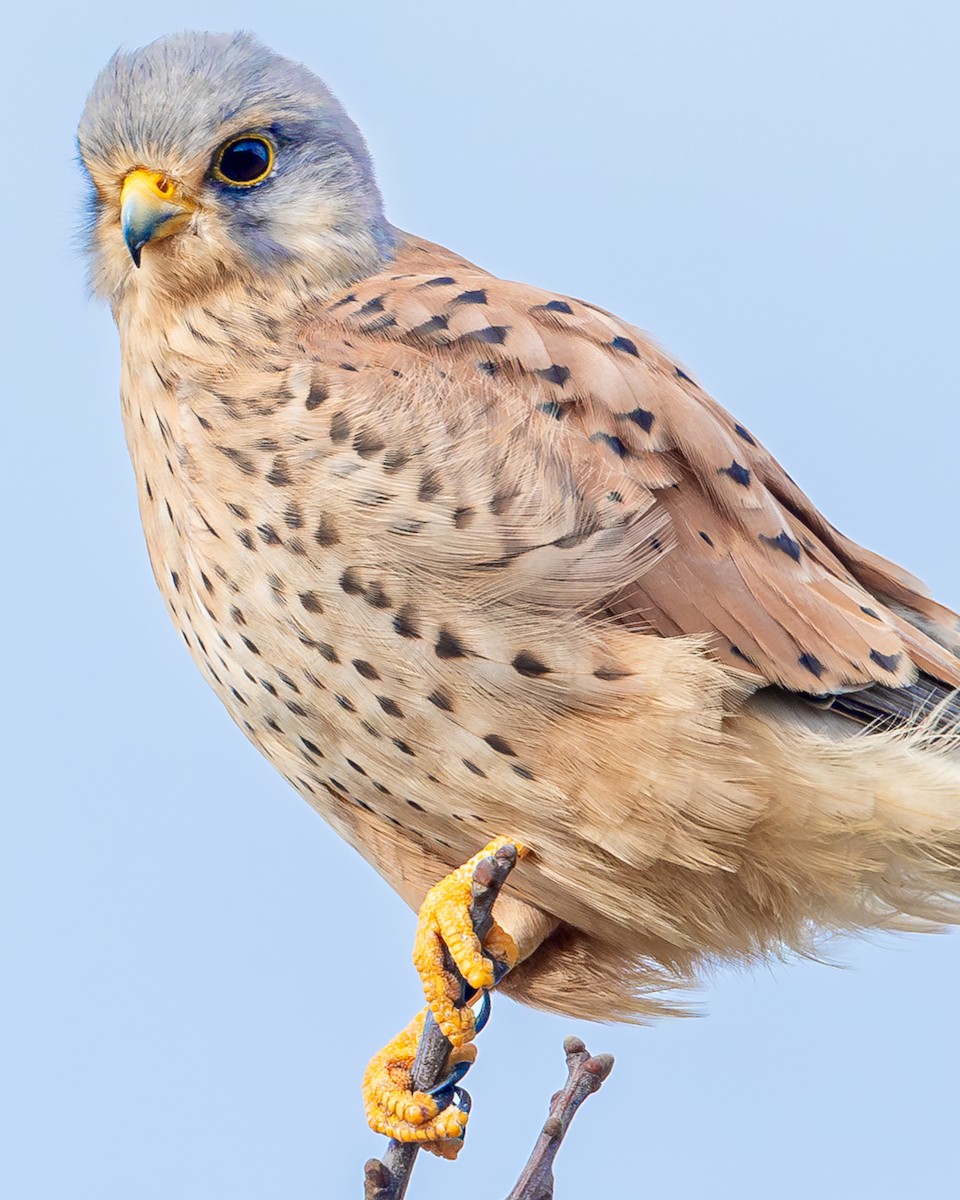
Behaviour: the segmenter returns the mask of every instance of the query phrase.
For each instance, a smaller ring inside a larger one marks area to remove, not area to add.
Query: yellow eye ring
[[[231,187],[240,188],[252,187],[264,181],[272,172],[275,160],[274,146],[265,136],[257,134],[246,134],[230,140],[221,147],[217,153],[213,167],[213,177]]]

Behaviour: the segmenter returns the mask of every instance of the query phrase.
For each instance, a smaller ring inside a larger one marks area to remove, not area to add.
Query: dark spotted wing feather
[[[611,581],[608,609],[639,628],[664,635],[707,634],[718,658],[776,685],[813,696],[844,693],[840,708],[861,720],[869,713],[896,719],[960,684],[957,616],[931,601],[918,580],[836,532],[753,435],[712,400],[691,377],[637,329],[587,303],[498,279],[433,245],[408,238],[391,272],[365,281],[330,302],[320,321],[339,324],[359,350],[376,343],[428,358],[468,393],[482,377],[488,388],[524,391],[533,428],[569,457],[584,488],[602,477],[609,496],[648,506],[652,497],[670,524],[662,553],[650,555],[629,585]],[[857,689],[873,689],[870,701],[845,698]]]

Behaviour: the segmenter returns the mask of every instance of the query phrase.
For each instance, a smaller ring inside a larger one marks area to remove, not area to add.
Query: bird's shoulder
[[[790,689],[817,694],[881,683],[895,687],[910,683],[919,667],[948,682],[960,683],[958,660],[915,626],[951,620],[953,615],[929,600],[922,585],[905,571],[839,535],[756,437],[705,392],[690,373],[639,329],[594,304],[525,284],[504,281],[441,247],[404,234],[397,254],[386,269],[327,299],[304,338],[323,340],[335,327],[355,354],[425,365],[443,375],[447,391],[493,396],[516,425],[518,404],[527,431],[567,457],[578,484],[624,506],[623,520],[654,505],[663,518],[656,529],[649,520],[635,526],[653,540],[634,579],[610,601],[622,618],[664,634],[711,634],[720,659]]]

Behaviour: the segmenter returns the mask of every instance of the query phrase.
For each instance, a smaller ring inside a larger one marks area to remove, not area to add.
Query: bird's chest
[[[296,788],[349,840],[367,850],[370,821],[450,849],[451,860],[489,833],[489,789],[511,792],[533,774],[505,737],[510,718],[492,705],[490,683],[478,678],[477,634],[457,619],[455,602],[415,581],[409,561],[384,555],[377,522],[408,522],[402,489],[389,492],[395,511],[382,515],[384,492],[374,476],[362,481],[364,460],[351,444],[344,451],[336,415],[323,417],[335,436],[319,433],[309,402],[311,379],[294,373],[262,385],[257,409],[213,388],[183,387],[164,358],[123,377],[124,418],[137,480],[142,520],[154,573],[174,623],[205,677],[246,734]],[[344,494],[356,508],[379,516],[351,518]],[[301,423],[313,420],[308,443]]]

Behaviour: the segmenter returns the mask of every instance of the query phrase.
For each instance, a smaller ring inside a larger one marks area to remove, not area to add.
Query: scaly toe
[[[455,1047],[466,1045],[476,1034],[474,1014],[462,1001],[460,985],[445,964],[445,947],[460,974],[473,992],[487,991],[517,962],[517,950],[512,938],[495,921],[482,943],[475,933],[469,914],[472,895],[473,874],[478,864],[504,846],[514,845],[521,856],[526,848],[512,839],[499,837],[432,888],[421,905],[414,951],[414,961],[421,978],[427,1002],[441,1030]]]
[[[426,1092],[411,1090],[411,1072],[426,1014],[425,1009],[395,1038],[370,1061],[363,1079],[363,1097],[368,1123],[374,1131],[402,1142],[417,1142],[443,1158],[455,1158],[462,1144],[470,1107],[470,1097],[458,1084],[475,1058],[475,1049],[470,1047],[451,1056],[451,1072],[438,1087]]]

